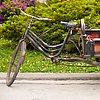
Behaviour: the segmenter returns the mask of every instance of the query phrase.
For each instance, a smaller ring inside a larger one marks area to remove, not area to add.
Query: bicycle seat
[[[67,27],[72,28],[76,28],[77,24],[77,22],[72,23],[64,22],[61,21],[61,25]]]

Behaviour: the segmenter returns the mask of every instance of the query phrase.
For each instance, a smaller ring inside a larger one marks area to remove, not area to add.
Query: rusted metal
[[[21,44],[18,44],[15,50],[11,60],[10,63],[10,65],[13,65],[15,60],[16,54],[18,52],[19,46]]]
[[[74,58],[66,57],[64,58],[63,56],[62,58],[58,58],[50,59],[46,58],[42,60],[45,61],[47,61],[52,60],[52,64],[61,65],[72,66],[72,65],[65,63],[62,64],[61,62],[66,62],[64,61],[71,62],[83,62],[88,64],[90,65],[85,66],[81,66],[77,65],[76,67],[89,67],[99,66],[99,71],[100,69],[100,62],[91,62],[93,61],[86,60],[82,58]],[[93,66],[91,66],[91,65],[92,65]]]
[[[87,60],[86,60],[82,58],[56,58],[56,61],[62,61],[75,62],[82,62],[93,65],[94,66],[99,66],[99,62],[94,62]]]
[[[83,62],[94,66],[76,66],[79,67],[88,67],[99,66],[100,69],[100,62],[98,61],[99,62],[94,62],[84,59],[85,58],[89,58],[87,57],[91,58],[93,57],[97,59],[98,58],[100,58],[100,29],[85,29],[84,19],[83,21],[82,19],[81,26],[82,26],[81,29],[81,34],[80,34],[69,36],[70,38],[75,37],[81,37],[82,41],[83,49],[82,47],[83,51],[83,56],[80,50],[76,44],[75,43],[75,42],[70,39],[67,40],[73,43],[80,54],[82,58],[74,58],[66,57],[58,58],[58,56],[53,58],[51,58],[52,62],[56,64],[57,65],[64,65],[71,66],[66,64],[63,64],[59,63],[64,61],[71,62]],[[43,60],[46,61],[51,60],[47,58],[45,59]]]
[[[75,42],[70,39],[67,40],[71,42],[72,42],[78,51],[81,56],[82,58],[83,56],[80,50],[76,44]]]
[[[42,38],[45,34],[49,32],[51,30],[48,30],[42,34],[41,35],[39,38]]]
[[[99,39],[100,38],[100,30],[97,31],[97,30],[94,30],[92,29],[92,30],[86,30],[86,34],[90,36],[90,40],[91,40],[90,43],[91,45],[90,45],[90,50],[92,52],[91,54],[92,54],[92,57],[95,57],[98,54],[100,58],[100,39]],[[89,47],[87,47],[87,44],[85,45],[85,48],[88,48],[89,49]],[[92,41],[92,42],[91,42]],[[86,51],[87,52],[87,51]],[[86,54],[85,55],[86,55]],[[94,55],[93,55],[94,54]]]
[[[26,42],[24,40],[22,43],[21,53],[21,57],[20,64],[23,64],[24,62],[26,51]]]
[[[85,27],[84,19],[82,19],[81,22],[81,32],[82,42],[82,46],[84,58],[89,58],[93,57],[96,58],[100,58],[100,29],[85,29],[84,25]]]
[[[13,65],[15,60],[15,58],[17,55],[17,53],[20,47],[20,46],[22,42],[20,57],[21,55],[20,60],[20,62],[18,63],[23,64],[24,62],[26,50],[26,42],[23,40],[21,40],[15,50],[10,63],[11,64]]]

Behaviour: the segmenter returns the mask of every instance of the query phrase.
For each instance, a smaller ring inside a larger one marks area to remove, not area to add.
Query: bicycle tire
[[[7,86],[11,86],[16,78],[17,75],[19,71],[20,65],[23,64],[25,58],[26,48],[26,42],[25,41],[21,41],[21,43],[20,41],[16,48],[13,55],[11,60],[9,66],[6,79],[6,84]],[[18,56],[18,60],[17,58]],[[16,64],[16,62],[17,62],[17,63]],[[14,69],[13,70],[13,68],[14,68]],[[11,76],[11,74],[12,74],[12,75]]]

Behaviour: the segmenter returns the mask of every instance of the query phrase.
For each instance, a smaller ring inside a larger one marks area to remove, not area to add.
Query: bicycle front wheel
[[[19,43],[16,48],[13,55],[10,63],[9,66],[7,74],[6,83],[7,86],[11,86],[16,78],[17,75],[21,64],[23,64],[25,56],[26,50],[26,43],[27,42],[23,41]]]

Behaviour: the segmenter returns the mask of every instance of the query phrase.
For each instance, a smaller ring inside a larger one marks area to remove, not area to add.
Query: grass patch
[[[43,61],[44,57],[45,59],[44,55],[43,55],[39,52],[36,50],[27,50],[26,53],[26,55],[24,63],[20,68],[20,71],[18,72],[24,73],[28,72],[33,73],[96,73],[100,72],[99,70],[99,66],[95,67],[87,67],[89,68],[83,67],[77,67],[77,65],[82,66],[87,66],[89,65],[82,62],[81,63],[79,62],[71,63],[67,62],[67,64],[69,64],[72,66],[58,65],[52,64],[52,62],[50,61]],[[11,58],[13,54],[14,50],[15,49],[11,49],[9,45],[11,41],[6,40],[2,39],[0,39],[0,72],[7,72]],[[71,57],[72,55],[71,53],[71,55],[69,54]],[[94,60],[96,59],[91,59]]]

